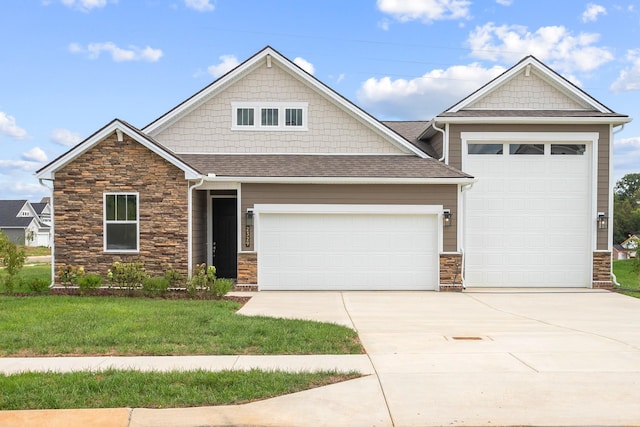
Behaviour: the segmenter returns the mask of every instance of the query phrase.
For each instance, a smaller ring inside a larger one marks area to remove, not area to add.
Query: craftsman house
[[[44,200],[38,203],[32,203],[27,200],[0,200],[0,231],[4,232],[13,242],[20,245],[35,246],[50,246],[51,242],[50,213],[50,207],[48,201]]]
[[[466,287],[606,287],[611,285],[611,229],[607,220],[612,210],[611,161],[614,129],[630,121],[626,115],[617,114],[530,56],[428,122],[379,122],[269,46],[140,130],[117,118],[36,173],[39,179],[53,181],[55,264],[83,265],[87,272],[104,274],[114,261],[143,260],[148,271],[160,274],[169,264],[187,273],[197,263],[216,264],[219,276],[236,278],[239,284],[256,284],[260,290],[454,290]]]

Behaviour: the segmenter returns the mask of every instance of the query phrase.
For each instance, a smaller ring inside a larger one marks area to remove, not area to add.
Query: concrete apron
[[[484,290],[471,290],[461,294],[424,292],[262,292],[243,308],[242,313],[313,319],[352,325],[357,330],[374,366],[394,426],[464,425],[640,425],[637,390],[640,380],[640,300],[604,291],[578,290]]]

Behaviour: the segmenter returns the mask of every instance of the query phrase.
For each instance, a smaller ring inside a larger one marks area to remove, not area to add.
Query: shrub
[[[10,240],[6,234],[0,230],[0,258],[9,277],[14,278],[23,267],[26,255],[24,250],[20,249],[14,242]]]
[[[168,286],[172,288],[182,287],[185,281],[185,278],[183,274],[176,270],[169,264],[166,269],[164,275],[165,280],[168,282]]]
[[[48,291],[49,289],[49,285],[50,285],[49,281],[45,279],[40,277],[36,277],[29,281],[27,285],[29,290],[32,292],[37,293],[44,293]]]
[[[100,275],[92,274],[87,274],[89,275],[82,276],[77,279],[77,282],[80,293],[82,296],[85,292],[94,290],[102,286],[103,279]]]
[[[231,279],[223,278],[219,278],[215,280],[212,289],[211,287],[210,292],[214,298],[219,299],[223,297],[232,289],[234,285],[234,281]]]
[[[5,292],[10,295],[14,293],[15,288],[20,285],[21,281],[20,278],[13,276],[7,275],[4,279],[3,283],[4,289]]]
[[[76,266],[62,264],[58,266],[56,277],[58,281],[62,283],[65,287],[71,285],[76,284],[79,278],[85,275],[84,268],[81,266]]]
[[[189,296],[194,297],[201,291],[211,292],[216,280],[216,268],[212,266],[207,267],[205,263],[197,265],[190,279],[187,284],[187,292]]]
[[[112,266],[112,267],[108,272],[108,277],[111,283],[115,284],[117,286],[131,290],[141,288],[145,279],[149,277],[146,272],[142,262],[122,263],[115,261]]]
[[[166,294],[168,290],[170,281],[165,277],[148,277],[143,281],[142,285],[143,293],[148,296],[161,296]]]

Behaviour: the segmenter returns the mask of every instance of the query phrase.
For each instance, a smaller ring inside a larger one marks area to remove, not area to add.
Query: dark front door
[[[216,268],[218,277],[233,278],[237,278],[237,199],[233,198],[212,198],[213,224],[213,264]]]

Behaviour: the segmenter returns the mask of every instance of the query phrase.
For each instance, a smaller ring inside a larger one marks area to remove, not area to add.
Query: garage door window
[[[544,144],[509,144],[509,155],[544,155]]]
[[[477,144],[469,143],[468,146],[468,154],[473,155],[499,155],[503,154],[503,144]]]
[[[586,145],[582,144],[551,144],[551,155],[584,155],[586,149]]]

